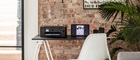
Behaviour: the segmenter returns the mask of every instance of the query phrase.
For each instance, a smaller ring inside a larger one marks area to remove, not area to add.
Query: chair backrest
[[[117,58],[117,60],[140,60],[140,52],[119,52]]]
[[[106,34],[102,33],[97,33],[99,34],[90,34],[86,39],[82,47],[80,54],[78,58],[78,60],[105,60],[107,58],[110,60],[111,60],[107,45],[107,39]]]

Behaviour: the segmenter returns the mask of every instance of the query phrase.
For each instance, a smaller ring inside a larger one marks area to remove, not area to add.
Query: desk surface
[[[31,39],[34,40],[85,40],[87,38],[85,37],[71,37],[71,35],[67,35],[67,37],[65,38],[51,38],[45,37],[41,37],[38,35],[36,35],[36,36]],[[114,38],[115,37],[107,37],[107,40],[110,40]]]
[[[67,37],[65,38],[51,38],[45,37],[41,37],[38,35],[37,35],[33,38],[31,39],[34,40],[85,40],[87,38],[85,37],[71,37],[71,35],[67,35]]]

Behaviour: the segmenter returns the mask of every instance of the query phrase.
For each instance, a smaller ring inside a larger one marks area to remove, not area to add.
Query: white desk
[[[69,35],[65,38],[53,38],[41,37],[38,35],[33,38],[31,39],[34,40],[39,40],[39,42],[37,42],[36,54],[34,56],[33,60],[36,60],[38,56],[39,51],[42,43],[44,44],[44,47],[47,59],[49,60],[53,60],[53,58],[52,54],[48,40],[85,40],[87,38],[85,37],[72,37]],[[108,37],[107,40],[110,40],[112,38]]]
[[[34,40],[39,40],[41,41],[37,42],[37,46],[35,55],[34,56],[33,60],[36,60],[38,56],[38,54],[40,50],[41,45],[44,44],[44,47],[47,59],[49,60],[53,60],[53,58],[52,54],[48,40],[85,40],[86,37],[72,37],[69,35],[65,38],[53,38],[41,37],[38,35],[33,38],[31,39]]]

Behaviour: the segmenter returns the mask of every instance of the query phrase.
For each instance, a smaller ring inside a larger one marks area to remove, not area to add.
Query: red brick
[[[89,24],[90,26],[90,32],[91,34],[93,30],[98,29],[100,24],[102,24],[101,26],[105,27],[105,32],[106,32],[110,29],[110,25],[115,23],[113,23],[109,21],[105,23],[103,23],[103,19],[100,14],[100,10],[99,9],[91,10],[87,10],[83,9],[83,0],[63,0],[65,2],[63,3],[62,4],[62,0],[51,0],[52,1],[48,3],[49,0],[39,0],[38,16],[38,20],[39,24],[38,23],[39,28],[42,26],[67,26],[67,34],[70,35],[71,33],[71,24]],[[53,40],[49,41],[52,52],[54,59],[55,60],[63,60],[74,59],[78,58],[78,56],[80,52],[80,50],[84,42],[84,40],[81,41],[77,40],[70,40],[72,41],[67,40],[63,41],[65,40]],[[42,44],[41,49],[39,53],[39,60],[45,60],[47,59],[45,53],[43,45]],[[113,49],[115,47],[121,46],[119,42],[111,46],[109,46],[109,50]],[[126,48],[128,46],[125,44],[122,45]],[[51,18],[48,17],[48,14],[52,14],[51,15]],[[49,8],[52,11],[49,13]],[[120,20],[118,19],[120,18],[116,19],[116,20]],[[116,58],[115,56],[114,59]]]

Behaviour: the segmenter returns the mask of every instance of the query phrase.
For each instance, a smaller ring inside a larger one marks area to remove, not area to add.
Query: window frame
[[[24,0],[22,0],[21,2],[22,6],[21,4],[22,8],[21,6],[22,10],[21,8],[22,14],[22,19],[21,17],[22,21],[22,29],[21,27],[22,33],[22,60],[24,60]]]
[[[24,60],[24,0],[21,0],[21,22],[22,28],[21,26],[21,31],[22,35],[21,33],[22,38],[21,36],[22,41],[21,39],[22,43],[20,44],[23,46],[0,46],[0,48],[21,48],[22,52],[21,54],[22,54],[21,58],[22,56],[22,60]]]

